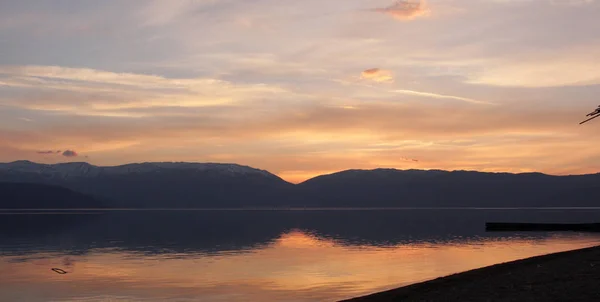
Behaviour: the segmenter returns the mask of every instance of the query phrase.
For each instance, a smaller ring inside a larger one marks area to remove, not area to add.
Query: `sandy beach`
[[[534,257],[495,265],[439,278],[429,281],[343,301],[362,302],[407,301],[600,301],[600,246]]]

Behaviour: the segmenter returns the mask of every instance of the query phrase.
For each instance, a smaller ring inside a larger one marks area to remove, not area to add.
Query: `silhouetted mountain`
[[[111,206],[117,207],[156,208],[323,207],[533,207],[556,206],[600,206],[600,200],[592,195],[600,191],[600,174],[572,176],[554,176],[537,173],[524,173],[520,174],[462,171],[377,169],[373,170],[352,170],[316,177],[298,185],[293,185],[266,171],[233,164],[167,163],[150,163],[132,164],[114,167],[99,167],[84,163],[72,163],[48,165],[19,161],[0,165],[0,181],[44,183],[62,186],[100,198],[112,201]]]
[[[316,177],[299,185],[303,200],[309,201],[306,206],[331,207],[353,206],[360,207],[533,207],[556,206],[600,206],[600,199],[591,194],[600,190],[600,174],[571,176],[553,176],[537,173],[512,174],[508,173],[487,173],[467,171],[455,171],[451,172],[436,170],[429,171],[413,170],[375,169],[377,170],[352,170]]]
[[[90,196],[86,195],[61,187],[41,184],[25,183],[0,183],[0,209],[46,209],[50,208],[54,209],[75,208],[101,208],[106,205]]]
[[[50,165],[33,163],[28,161],[20,161],[0,165],[0,180],[41,183],[59,185],[104,199],[111,200],[114,207],[159,208],[222,207],[235,207],[276,206],[281,202],[285,194],[293,185],[266,171],[234,164],[192,163],[151,163],[131,164],[113,167],[99,167],[84,163],[69,163]]]

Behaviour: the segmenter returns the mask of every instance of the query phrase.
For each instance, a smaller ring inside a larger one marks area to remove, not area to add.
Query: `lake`
[[[284,211],[266,210],[106,211],[13,211],[0,213],[0,301],[330,301],[334,301],[388,289],[492,264],[549,253],[598,245],[600,240],[599,234],[568,232],[498,233],[485,231],[485,221],[530,222],[600,222],[600,208],[571,209],[454,209],[288,210]],[[52,268],[61,268],[68,274],[57,274]]]

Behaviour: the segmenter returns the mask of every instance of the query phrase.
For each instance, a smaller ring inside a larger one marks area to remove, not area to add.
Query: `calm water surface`
[[[594,209],[428,210],[405,210],[342,211],[124,211],[75,213],[3,213],[0,218],[0,301],[328,301],[332,301],[375,292],[483,266],[547,253],[597,245],[600,241],[600,235],[580,233],[485,233],[485,221],[566,222],[595,222],[600,220],[600,210]],[[69,272],[63,275],[50,271],[55,267]]]

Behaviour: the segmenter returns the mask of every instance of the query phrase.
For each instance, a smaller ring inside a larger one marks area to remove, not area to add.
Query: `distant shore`
[[[0,208],[0,211],[8,212],[19,211],[54,211],[58,210],[63,211],[429,211],[433,210],[446,211],[453,211],[451,210],[462,211],[468,210],[477,211],[483,210],[490,211],[511,211],[516,210],[520,211],[529,210],[535,211],[540,210],[600,210],[600,207],[223,207],[225,208],[211,207],[198,208],[190,207],[164,207],[160,208],[152,207],[121,207],[87,208],[49,208]]]
[[[366,296],[345,300],[339,302],[430,301],[600,301],[600,246],[539,256],[495,265],[469,271]]]

